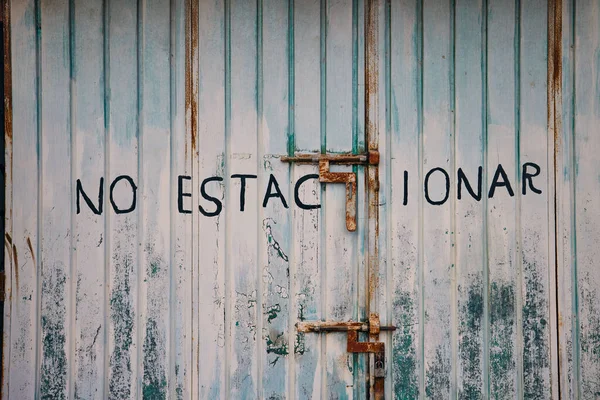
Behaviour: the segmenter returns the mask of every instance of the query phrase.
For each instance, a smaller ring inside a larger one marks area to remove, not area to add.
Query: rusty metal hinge
[[[280,161],[284,162],[307,163],[319,163],[319,181],[323,183],[345,183],[346,187],[346,226],[348,231],[355,231],[357,227],[356,221],[357,203],[357,177],[355,172],[330,172],[330,164],[353,165],[379,165],[379,153],[376,151],[370,151],[366,154],[298,154],[294,156],[282,156]]]
[[[385,373],[385,343],[378,341],[380,331],[392,331],[396,330],[396,326],[381,326],[379,316],[376,312],[369,315],[369,321],[365,322],[347,321],[349,322],[317,321],[305,321],[296,324],[297,331],[303,333],[313,332],[317,333],[340,332],[347,332],[347,352],[352,353],[370,353],[374,354],[374,368],[373,375],[375,379],[374,386],[375,398],[383,398],[383,392]],[[358,336],[358,332],[368,332],[370,338],[375,341],[360,342]]]

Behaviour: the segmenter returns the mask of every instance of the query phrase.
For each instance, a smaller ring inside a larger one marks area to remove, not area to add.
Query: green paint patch
[[[133,342],[133,333],[135,316],[134,309],[134,299],[131,292],[131,284],[134,261],[132,251],[125,251],[120,241],[116,241],[112,259],[115,267],[112,292],[110,299],[110,317],[113,325],[114,335],[114,346],[109,360],[112,373],[110,377],[108,399],[127,399],[132,397],[131,388],[132,379],[131,350]]]
[[[490,328],[491,332],[490,343],[490,375],[491,397],[495,399],[512,397],[515,393],[514,380],[515,365],[514,354],[515,339],[514,335],[515,327],[515,290],[513,285],[509,284],[500,284],[497,282],[492,282],[490,286]]]
[[[448,355],[449,351],[441,346],[437,346],[435,354],[435,360],[430,365],[426,373],[426,385],[425,390],[427,398],[436,399],[448,398],[450,391],[450,385],[451,367],[450,358]]]
[[[43,270],[41,327],[42,333],[42,353],[40,393],[42,399],[66,399],[66,386],[67,364],[65,348],[66,340],[65,330],[66,320],[66,296],[65,291],[66,277],[62,263],[58,263]]]
[[[275,305],[267,307],[267,308],[264,314],[267,315],[267,322],[270,324],[273,319],[277,318],[279,312],[281,312],[281,308],[280,304],[275,304]]]
[[[306,350],[305,345],[305,334],[301,332],[297,332],[295,341],[294,346],[294,353],[297,354],[302,355],[304,354]]]
[[[416,322],[415,308],[411,294],[407,292],[396,293],[393,305],[394,310],[396,314],[394,319],[398,328],[394,333],[392,346],[393,352],[393,371],[394,399],[416,399],[419,395],[419,384],[417,372],[417,360],[414,340],[416,336],[415,328]]]
[[[272,229],[271,225],[269,221],[274,223],[276,222],[269,218],[263,221],[263,229],[267,237],[268,246],[276,252],[277,256],[284,260],[286,262],[288,262],[289,258],[281,248],[279,243],[274,237],[272,233]]]
[[[548,325],[546,319],[549,312],[546,300],[546,291],[543,284],[545,280],[538,269],[535,254],[529,257],[529,252],[523,252],[523,264],[526,292],[523,307],[523,363],[524,397],[528,399],[545,399],[551,396],[549,377],[549,366],[550,354]],[[524,248],[537,248],[540,243],[539,232],[529,232],[525,235]],[[545,267],[539,269],[545,270]]]
[[[144,356],[143,367],[144,371],[143,376],[143,384],[142,393],[143,399],[156,400],[161,399],[165,399],[167,395],[167,384],[165,367],[164,363],[166,358],[165,349],[165,333],[160,331],[157,323],[153,318],[148,318],[146,329],[146,335],[143,347]]]
[[[580,344],[581,350],[582,380],[581,384],[582,398],[588,399],[595,399],[600,398],[600,379],[598,379],[598,374],[600,370],[600,310],[598,306],[600,302],[600,295],[594,284],[594,278],[587,272],[584,278],[581,293],[581,313],[580,326],[581,340]]]
[[[271,335],[266,335],[265,339],[266,343],[266,350],[268,354],[284,355],[288,355],[288,346],[285,339],[284,332],[276,336],[275,340],[271,340]]]
[[[473,285],[469,286],[468,291],[468,295],[466,303],[461,306],[459,330],[460,343],[459,344],[460,364],[463,372],[462,381],[459,398],[463,399],[474,400],[483,398],[482,363],[482,322],[484,305],[483,294],[483,290],[481,280],[477,280]]]

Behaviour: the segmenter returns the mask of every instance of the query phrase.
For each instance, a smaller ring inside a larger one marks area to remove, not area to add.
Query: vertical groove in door
[[[105,243],[104,246],[104,277],[103,285],[104,291],[103,328],[104,344],[102,376],[102,387],[101,398],[109,398],[109,387],[110,365],[109,346],[110,342],[109,337],[110,295],[110,273],[111,227],[109,213],[109,198],[108,183],[111,175],[110,170],[110,122],[110,39],[110,0],[102,0],[102,34],[103,38],[102,49],[103,93],[103,111],[104,124],[103,128],[104,138],[104,163],[103,167],[104,185],[103,191],[105,195],[103,201],[105,213],[103,219],[104,227],[103,234]]]
[[[523,370],[523,357],[524,353],[523,332],[523,275],[522,271],[523,265],[522,243],[521,212],[520,181],[520,167],[521,117],[521,42],[522,37],[521,30],[521,0],[515,0],[514,33],[514,91],[515,95],[514,106],[514,122],[515,140],[514,144],[515,158],[515,173],[514,177],[517,189],[515,195],[515,244],[514,249],[515,256],[514,260],[516,267],[516,307],[515,311],[516,321],[516,388],[518,397],[523,398],[524,391]]]
[[[451,347],[451,359],[450,394],[451,398],[457,398],[458,394],[458,309],[457,279],[459,271],[459,267],[457,261],[457,236],[458,236],[456,219],[457,209],[457,202],[455,189],[450,191],[450,239],[451,243],[450,258],[452,263],[451,268],[450,297],[451,301]],[[456,176],[454,172],[456,169],[457,147],[457,142],[456,138],[457,134],[456,119],[457,110],[456,103],[456,34],[456,0],[449,0],[450,4],[450,24],[449,85],[449,105],[451,113],[450,130],[451,139],[450,142],[450,160],[449,164],[450,174],[450,188],[456,188]]]
[[[485,188],[482,194],[482,243],[483,249],[482,253],[483,257],[482,263],[483,267],[483,337],[483,391],[485,398],[489,398],[491,392],[490,373],[490,302],[489,249],[488,245],[489,241],[488,218],[489,213],[487,193],[488,181],[488,120],[489,101],[488,94],[488,0],[482,0],[482,47],[481,65],[482,85],[482,106],[483,110],[482,115],[482,163],[484,170],[482,178],[482,187]]]
[[[319,33],[320,45],[320,150],[322,154],[327,153],[327,134],[326,130],[327,122],[326,106],[327,94],[327,24],[328,26],[327,14],[328,0],[320,0],[320,29]],[[327,316],[327,302],[328,300],[326,282],[327,282],[327,264],[326,262],[328,250],[326,245],[327,223],[325,212],[327,208],[327,198],[324,185],[319,185],[321,204],[319,211],[319,219],[321,223],[319,234],[319,248],[321,249],[319,262],[320,278],[320,316],[322,320],[326,320]],[[321,363],[320,379],[321,383],[320,398],[327,398],[327,349],[325,335],[319,335],[319,348]]]
[[[42,265],[41,255],[42,245],[42,233],[43,187],[43,174],[42,153],[43,149],[42,140],[42,116],[41,112],[42,92],[41,83],[42,79],[41,50],[42,30],[40,29],[41,25],[41,0],[34,0],[34,6],[36,33],[35,40],[36,62],[36,116],[37,148],[37,191],[38,202],[37,206],[36,247],[36,254],[37,258],[36,269],[36,299],[37,303],[36,307],[35,324],[35,379],[34,383],[35,387],[35,397],[39,399],[41,392],[41,354],[42,350],[41,341],[42,336],[41,329],[42,295],[41,297]]]
[[[298,290],[296,282],[298,278],[298,272],[296,252],[294,245],[298,241],[298,237],[295,227],[297,223],[296,213],[293,210],[290,219],[290,225],[287,233],[290,239],[289,260],[289,278],[288,283],[289,287],[288,324],[288,345],[289,353],[287,361],[288,373],[286,398],[291,399],[296,398],[296,389],[297,385],[296,372],[296,367],[299,338],[296,333],[295,324],[297,319],[298,311],[295,302]],[[294,31],[295,25],[294,14],[295,0],[287,0],[287,6],[288,10],[287,19],[288,26],[287,33],[287,55],[288,89],[287,122],[288,129],[287,136],[287,156],[293,156],[296,150],[295,131],[295,41]],[[287,193],[287,197],[292,205],[294,197],[294,187],[291,183],[296,175],[295,167],[292,163],[287,169],[287,178],[290,183]]]
[[[256,16],[255,27],[256,53],[255,58],[256,80],[255,84],[256,96],[255,102],[257,116],[256,139],[256,170],[258,176],[261,169],[261,162],[263,162],[265,154],[263,149],[264,137],[264,127],[263,122],[265,117],[264,113],[263,72],[264,67],[263,60],[263,0],[256,0]],[[260,248],[260,240],[256,240],[256,247],[257,260],[256,265],[256,306],[258,311],[256,320],[257,360],[257,381],[256,394],[257,398],[265,397],[263,381],[264,370],[263,363],[263,357],[266,357],[266,347],[263,342],[264,333],[263,319],[262,315],[265,311],[265,303],[262,276],[266,258]],[[256,190],[256,211],[258,221],[264,221],[265,215],[261,208],[260,191]],[[260,227],[258,223],[256,226],[256,238],[261,237]],[[257,180],[259,186],[262,187],[261,182],[262,180],[260,176]]]
[[[423,168],[424,146],[424,107],[423,102],[424,68],[423,64],[424,58],[424,0],[416,0],[417,36],[416,52],[417,62],[417,131],[418,153],[417,157],[418,169],[418,179],[419,185],[423,180],[424,174]],[[424,201],[423,196],[419,195],[418,206],[418,258],[417,263],[418,267],[419,303],[419,354],[418,358],[419,362],[419,395],[420,399],[425,399],[425,373],[426,369],[425,362],[425,328],[422,322],[425,318],[425,311],[424,302],[425,298],[424,279],[424,247],[423,243],[424,233],[423,225],[424,215]]]

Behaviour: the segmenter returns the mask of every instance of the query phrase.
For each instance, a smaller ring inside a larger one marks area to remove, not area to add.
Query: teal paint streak
[[[490,398],[497,399],[507,398],[515,394],[514,379],[513,372],[515,368],[514,356],[515,350],[514,346],[515,338],[515,291],[514,286],[507,284],[501,284],[497,282],[493,282],[490,286],[490,325],[494,327],[491,335],[490,348]]]
[[[447,354],[449,350],[441,346],[437,346],[435,353],[435,359],[428,367],[426,377],[426,382],[425,393],[427,398],[434,399],[438,399],[447,398],[450,391],[450,386],[451,366],[450,359]]]
[[[320,7],[321,10],[320,15],[320,75],[320,141],[321,153],[327,153],[326,128],[326,110],[327,88],[327,39],[327,28],[328,24],[327,9],[327,0],[320,0]]]
[[[131,285],[134,261],[134,255],[125,251],[118,241],[114,249],[113,261],[115,265],[115,273],[110,301],[110,316],[114,331],[114,345],[110,359],[110,367],[112,372],[109,384],[109,399],[128,399],[132,396],[131,392],[132,374],[131,355],[133,340],[133,333],[135,317],[134,308],[134,299],[131,292]],[[135,227],[127,224],[130,236],[135,234]]]
[[[399,314],[394,321],[398,328],[394,334],[392,340],[393,370],[392,374],[393,384],[394,398],[405,400],[419,398],[419,383],[417,367],[419,363],[417,358],[415,340],[416,334],[415,308],[411,293],[396,293],[393,305],[394,311]]]
[[[295,51],[294,18],[294,8],[295,4],[294,0],[289,0],[288,3],[288,135],[287,148],[288,156],[293,156],[296,150],[295,129]]]
[[[484,311],[483,285],[480,279],[468,287],[468,296],[467,301],[461,308],[460,312],[463,318],[459,327],[460,347],[459,355],[463,369],[463,383],[459,398],[462,399],[474,400],[484,398],[482,374],[482,344],[481,339]]]
[[[145,341],[143,347],[144,358],[143,365],[143,379],[142,398],[150,400],[161,399],[166,399],[167,395],[167,382],[166,373],[164,365],[165,356],[165,333],[159,329],[157,322],[150,317],[147,321]]]
[[[355,155],[359,151],[358,146],[359,146],[358,129],[358,103],[359,99],[358,84],[358,0],[353,0],[352,3],[352,151]]]
[[[547,294],[543,284],[544,279],[538,271],[538,266],[535,260],[531,260],[524,256],[524,272],[526,276],[526,293],[523,308],[523,334],[524,344],[523,363],[524,397],[528,399],[544,399],[551,396],[550,389],[547,378],[549,365],[550,355],[548,338],[549,334],[548,330],[549,326],[546,317],[549,312],[546,300]],[[536,234],[536,243],[540,243],[539,234]]]
[[[597,305],[600,294],[598,290],[589,290],[592,286],[591,282],[586,282],[587,289],[582,290],[581,299],[581,306],[588,318],[580,322],[580,328],[581,336],[580,340],[581,346],[581,356],[584,360],[584,363],[593,366],[590,370],[597,370],[600,366],[600,310]],[[592,379],[589,372],[583,371],[583,379],[581,381],[581,394],[583,399],[596,399],[600,394],[600,380],[596,379]],[[582,279],[593,282],[588,273]]]
[[[68,365],[65,352],[66,338],[65,326],[66,318],[66,306],[65,297],[66,276],[64,270],[64,265],[58,264],[50,267],[44,271],[44,277],[41,294],[43,303],[41,322],[42,340],[42,355],[40,393],[41,399],[66,399],[67,369]]]

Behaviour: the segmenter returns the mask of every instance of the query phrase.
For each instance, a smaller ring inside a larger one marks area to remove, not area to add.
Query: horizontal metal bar
[[[369,332],[369,323],[355,322],[351,321],[347,322],[312,321],[311,321],[309,322],[301,322],[296,324],[297,332],[348,332],[352,331],[363,332]],[[396,330],[396,326],[381,326],[380,331],[392,331]]]
[[[331,163],[352,165],[357,164],[367,164],[369,159],[367,155],[361,154],[358,155],[354,154],[323,154],[314,153],[310,154],[298,154],[294,156],[283,156],[280,158],[282,162],[309,163],[318,163],[321,161],[326,160]]]

